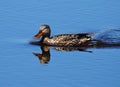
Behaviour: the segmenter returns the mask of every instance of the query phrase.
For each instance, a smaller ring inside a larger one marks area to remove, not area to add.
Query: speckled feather
[[[47,39],[48,43],[50,43],[50,45],[64,46],[78,46],[86,44],[84,43],[91,40],[91,33],[81,33],[79,34],[64,34],[56,35],[52,37],[49,39]],[[46,41],[45,40],[45,42],[46,42]]]

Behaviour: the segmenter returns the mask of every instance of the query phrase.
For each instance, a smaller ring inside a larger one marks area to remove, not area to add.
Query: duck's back
[[[92,33],[82,33],[78,34],[64,34],[56,35],[52,37],[51,37],[49,41],[50,45],[64,46],[78,46],[83,44],[91,40],[91,39],[93,35]]]

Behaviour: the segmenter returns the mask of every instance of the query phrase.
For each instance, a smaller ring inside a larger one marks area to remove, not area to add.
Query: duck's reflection
[[[40,46],[42,53],[39,53],[33,52],[34,55],[37,56],[40,62],[40,63],[44,64],[48,64],[50,60],[50,51],[50,46],[48,46],[42,45],[44,46]],[[89,51],[84,47],[51,47],[52,48],[58,51],[68,51],[66,52],[71,51],[78,51],[87,52],[91,53],[93,51]]]
[[[37,53],[33,52],[33,54],[39,58],[40,63],[44,64],[48,64],[48,63],[50,60],[50,47],[48,46],[41,46],[41,49],[42,53],[40,54],[41,53]]]
[[[68,51],[66,52],[71,51],[76,51],[87,52],[91,53],[93,52],[88,50],[88,49],[93,48],[119,48],[120,47],[120,43],[112,44],[102,43],[104,42],[98,41],[93,41],[88,44],[90,45],[86,45],[85,47],[55,47],[57,46],[53,47],[55,46],[49,47],[51,46],[41,45],[37,44],[37,42],[33,44],[35,45],[39,45],[41,49],[42,53],[39,53],[33,52],[34,55],[37,56],[40,62],[40,63],[44,64],[48,64],[50,60],[50,48],[52,48],[58,51]]]
[[[54,47],[52,48],[58,51],[76,51],[87,52],[91,53],[93,51],[88,51],[86,47]]]

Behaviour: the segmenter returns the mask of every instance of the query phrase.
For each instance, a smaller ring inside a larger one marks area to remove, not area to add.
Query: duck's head
[[[50,37],[51,30],[50,29],[49,25],[43,24],[45,25],[41,25],[39,32],[33,37],[36,38],[40,38],[42,36],[46,37]]]

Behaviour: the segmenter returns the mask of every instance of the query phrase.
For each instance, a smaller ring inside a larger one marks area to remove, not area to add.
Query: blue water
[[[120,48],[104,48],[99,49],[93,48],[89,49],[92,53],[87,52],[75,51],[68,52],[62,51],[57,51],[52,48],[50,49],[51,57],[49,64],[41,64],[36,56],[31,53],[36,52],[41,53],[41,50],[39,46],[30,45],[28,41],[31,41],[33,36],[37,33],[41,24],[50,24],[52,31],[52,35],[63,33],[67,33],[90,32],[94,32],[96,33],[108,29],[116,29],[120,28],[120,0],[78,0],[80,1],[66,0],[53,1],[47,0],[31,0],[27,1],[23,0],[18,1],[12,0],[0,0],[0,39],[1,43],[0,44],[0,87],[120,87],[120,57],[119,52],[120,54]]]

